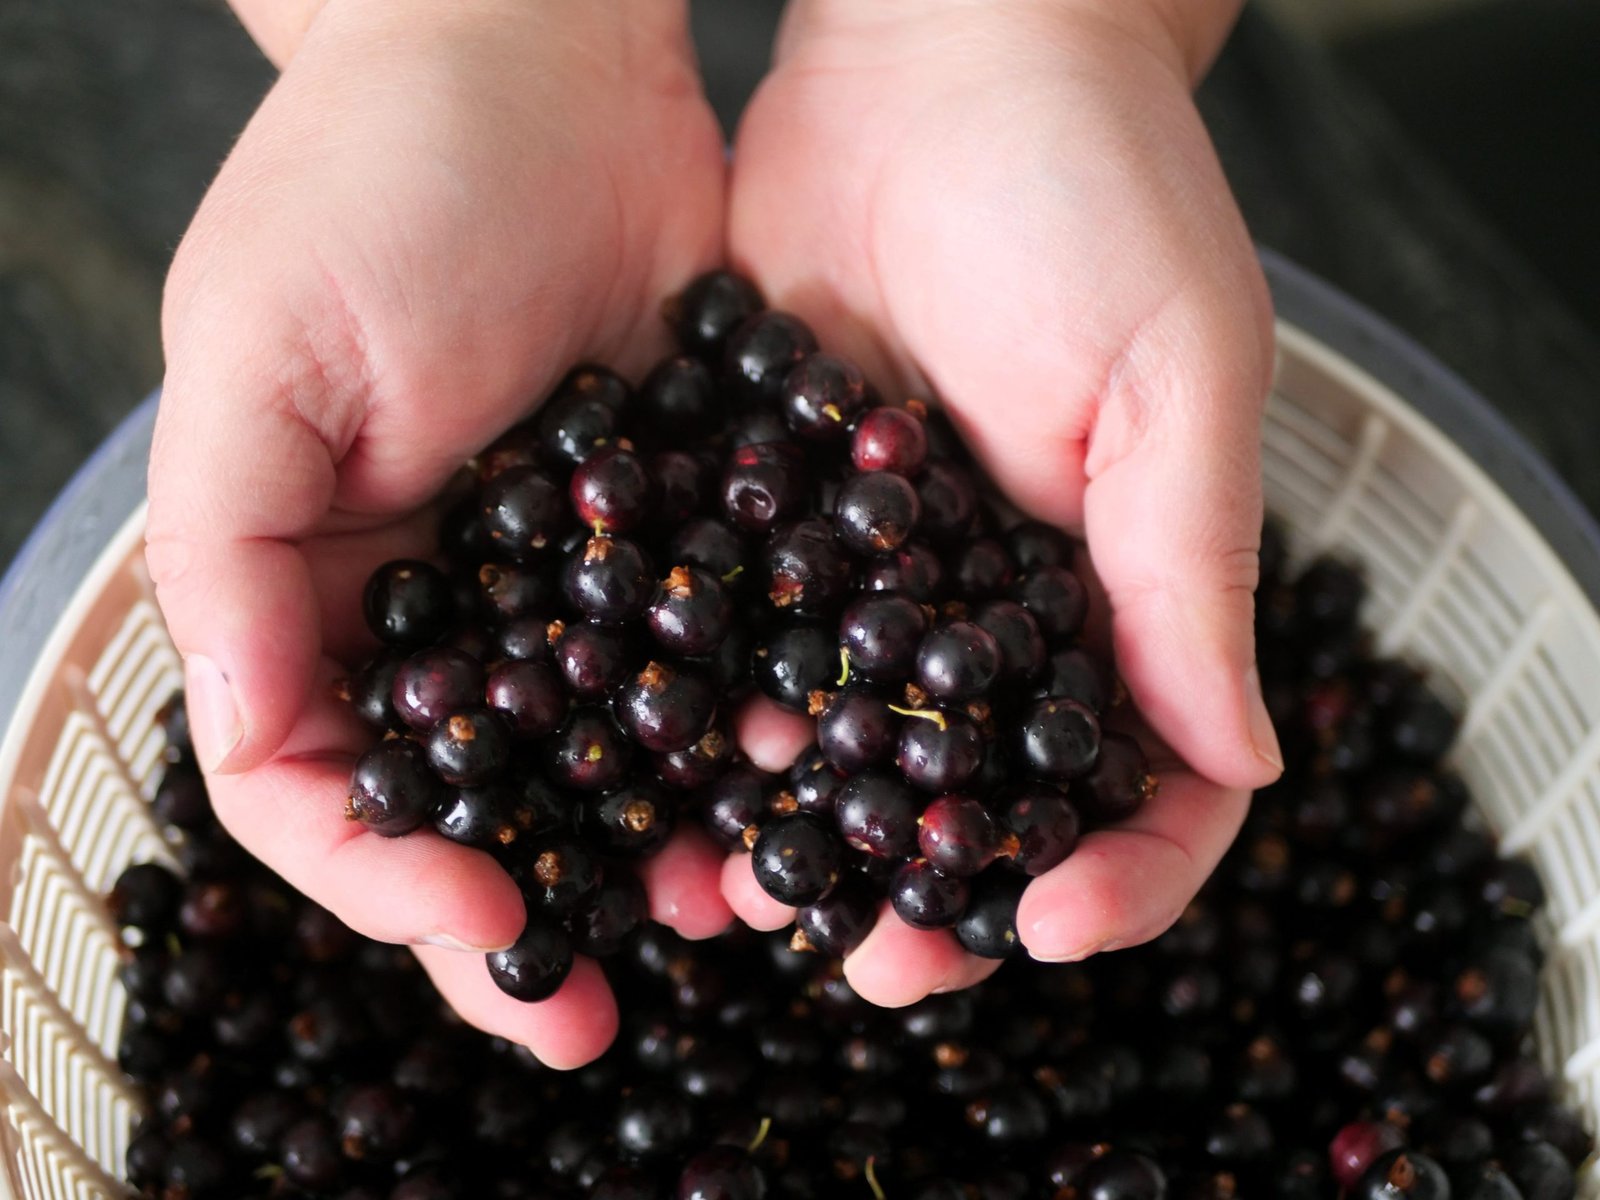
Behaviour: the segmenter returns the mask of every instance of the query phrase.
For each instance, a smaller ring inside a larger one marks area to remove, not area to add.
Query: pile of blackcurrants
[[[1464,820],[1470,798],[1457,777],[1438,766],[1456,722],[1412,668],[1369,656],[1356,617],[1363,590],[1356,572],[1326,560],[1286,579],[1281,541],[1268,533],[1259,621],[1262,674],[1290,766],[1283,782],[1258,794],[1239,842],[1175,927],[1150,946],[1049,966],[1018,957],[981,985],[891,1012],[861,1002],[832,959],[791,951],[787,938],[738,932],[692,945],[647,922],[603,966],[624,1003],[623,1034],[596,1064],[564,1075],[452,1018],[406,951],[360,939],[255,863],[214,822],[177,707],[167,722],[172,764],[153,801],[183,875],[152,863],[128,868],[109,897],[127,944],[121,978],[130,998],[118,1061],[142,1088],[148,1113],[127,1150],[127,1178],[142,1196],[165,1200],[1022,1200],[1570,1200],[1594,1141],[1536,1060],[1531,1031],[1543,953],[1532,923],[1545,898],[1537,875]]]
[[[752,284],[726,272],[697,279],[669,308],[682,353],[659,363],[636,390],[602,366],[576,367],[533,416],[498,439],[464,472],[443,525],[439,561],[397,560],[376,570],[364,595],[367,623],[386,648],[349,680],[349,699],[385,736],[355,766],[347,813],[382,835],[402,835],[424,826],[499,857],[528,898],[528,927],[516,947],[488,956],[491,975],[512,996],[539,1001],[560,987],[576,952],[606,954],[645,916],[644,895],[626,864],[661,848],[682,810],[694,812],[728,850],[749,851],[760,886],[799,911],[794,944],[838,957],[869,933],[884,898],[915,928],[951,928],[969,951],[998,959],[1016,949],[1015,912],[1023,883],[1065,859],[1085,826],[1126,819],[1156,788],[1137,741],[1099,725],[1116,692],[1109,666],[1080,641],[1089,603],[1068,536],[1036,522],[1004,523],[948,426],[919,403],[881,404],[856,365],[822,351],[797,317],[765,309]],[[782,779],[740,761],[728,717],[752,687],[816,723],[816,743]]]

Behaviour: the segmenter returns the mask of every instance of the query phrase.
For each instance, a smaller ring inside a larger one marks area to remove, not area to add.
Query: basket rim
[[[1600,524],[1555,470],[1484,396],[1393,324],[1349,296],[1272,249],[1257,247],[1279,322],[1302,331],[1394,392],[1466,454],[1500,489],[1537,530],[1595,608],[1600,610]],[[146,468],[160,392],[158,388],[142,401],[80,467],[23,544],[0,581],[0,736],[8,729],[36,658],[86,574],[146,496]]]

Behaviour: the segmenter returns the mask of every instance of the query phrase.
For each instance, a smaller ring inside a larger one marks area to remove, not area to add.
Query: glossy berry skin
[[[993,538],[978,538],[959,546],[952,558],[948,575],[954,580],[957,594],[969,601],[987,600],[1003,595],[1014,584],[1017,574],[1015,564],[999,541]]]
[[[554,479],[540,468],[528,466],[509,468],[484,485],[480,494],[480,516],[496,555],[516,559],[535,558],[558,543],[571,522],[563,490]]]
[[[939,872],[925,860],[917,859],[900,864],[891,880],[889,895],[894,912],[907,924],[919,929],[947,928],[955,924],[967,907],[970,894],[969,886],[963,878]]]
[[[617,444],[600,447],[574,470],[569,487],[571,503],[580,523],[598,534],[620,534],[630,531],[642,523],[650,511],[654,497],[653,480],[643,460],[631,450]]]
[[[433,646],[427,650],[420,650],[395,669],[394,684],[390,690],[390,701],[398,718],[415,730],[430,731],[449,712],[480,704],[483,698],[483,664],[471,656],[445,646]]]
[[[1451,1193],[1449,1181],[1442,1168],[1429,1157],[1409,1149],[1401,1148],[1386,1152],[1376,1159],[1351,1191],[1351,1200],[1449,1200]]]
[[[983,738],[973,720],[961,712],[951,711],[942,713],[935,710],[924,715],[913,714],[902,723],[897,747],[896,762],[907,782],[926,792],[939,793],[959,791],[973,780],[982,763],[984,751]]]
[[[392,739],[380,743],[362,754],[354,767],[345,812],[348,819],[357,820],[374,832],[389,837],[400,836],[420,827],[445,796],[445,786],[429,765],[429,756],[421,745],[406,739]]]
[[[752,673],[757,687],[768,697],[789,710],[803,714],[807,712],[811,694],[834,685],[840,670],[838,643],[832,631],[819,625],[797,623],[779,627],[753,652]]]
[[[1067,568],[1056,566],[1037,566],[1021,577],[1012,588],[1012,597],[1033,615],[1043,635],[1049,640],[1056,641],[1076,636],[1082,628],[1088,611],[1088,593],[1082,581]]]
[[[484,563],[477,572],[478,609],[486,619],[496,623],[544,611],[551,600],[553,594],[547,575],[530,564],[500,563]]]
[[[797,756],[788,773],[789,785],[797,807],[802,811],[812,812],[829,818],[833,816],[837,794],[847,777],[832,768],[817,746],[812,746]]]
[[[1073,1184],[1074,1196],[1080,1200],[1163,1200],[1167,1195],[1167,1181],[1164,1173],[1154,1161],[1142,1154],[1124,1151],[1114,1151],[1087,1164],[1077,1176]]]
[[[761,559],[767,596],[775,607],[799,614],[813,614],[827,610],[845,596],[851,580],[851,564],[828,522],[818,519],[809,519],[778,527],[762,547]]]
[[[719,717],[701,738],[684,750],[654,756],[653,763],[658,780],[666,787],[681,791],[697,790],[713,784],[735,760],[737,749],[733,733],[725,718]]]
[[[857,424],[851,443],[852,462],[860,472],[887,471],[909,477],[919,472],[927,459],[928,445],[923,421],[910,410],[883,406],[866,412]]]
[[[1510,1153],[1505,1167],[1524,1197],[1538,1197],[1542,1200],[1572,1200],[1577,1191],[1575,1174],[1572,1167],[1556,1147],[1542,1140],[1533,1140],[1525,1143]]]
[[[408,1148],[416,1129],[416,1113],[410,1101],[391,1085],[369,1084],[353,1088],[342,1097],[337,1107],[337,1130],[345,1157],[359,1161],[380,1163],[392,1162]]]
[[[735,589],[739,588],[748,551],[742,534],[727,522],[707,517],[694,519],[683,524],[674,532],[667,545],[668,561],[703,568],[726,586]]]
[[[638,744],[656,753],[668,753],[688,749],[708,731],[716,709],[716,693],[702,676],[689,670],[652,662],[620,688],[613,702],[613,710],[622,729]]]
[[[823,701],[818,716],[818,745],[830,764],[842,772],[853,773],[887,761],[894,751],[898,732],[896,719],[882,699],[862,688],[849,687]]]
[[[773,405],[779,403],[789,371],[817,349],[816,337],[805,323],[791,314],[774,310],[751,316],[729,336],[724,357],[724,375],[733,394],[742,406]]]
[[[960,467],[941,459],[929,461],[915,483],[920,504],[923,530],[929,540],[942,545],[969,534],[978,510],[977,490],[969,473]]]
[[[653,595],[655,583],[648,558],[638,545],[622,538],[594,537],[567,560],[562,579],[563,592],[570,604],[588,620],[603,624],[621,624],[643,614]]]
[[[922,502],[915,487],[902,476],[885,470],[852,475],[840,488],[834,503],[834,523],[840,540],[853,552],[866,556],[888,553],[899,549],[915,531],[922,514]]]
[[[1025,880],[1016,874],[991,869],[973,880],[967,909],[954,926],[957,939],[966,951],[980,957],[998,959],[1010,956],[1020,944],[1016,928],[1016,916]]]
[[[931,801],[918,820],[918,849],[926,860],[946,875],[968,877],[978,874],[997,859],[1006,845],[1001,829],[986,806],[974,798],[962,795],[942,795]]]
[[[138,863],[127,868],[119,875],[110,892],[107,903],[113,919],[121,926],[130,926],[152,933],[169,927],[177,914],[183,893],[183,884],[168,868],[156,863]]]
[[[600,396],[568,392],[553,397],[540,409],[535,421],[541,448],[552,462],[575,467],[598,448],[615,440],[620,414],[618,408]]]
[[[1052,651],[1047,658],[1042,671],[1033,683],[1031,694],[1037,698],[1061,697],[1077,700],[1102,717],[1109,706],[1113,692],[1113,684],[1108,670],[1096,657],[1080,647],[1072,646]]]
[[[650,456],[647,467],[652,483],[653,504],[644,519],[653,529],[672,530],[709,509],[714,498],[716,479],[714,464],[701,457],[682,451],[663,451]]]
[[[419,647],[432,643],[445,633],[455,614],[453,590],[445,575],[431,564],[417,560],[395,560],[380,566],[369,578],[363,594],[363,609],[367,625],[373,634],[388,645],[400,647]]]
[[[865,378],[857,365],[834,355],[818,352],[807,356],[789,370],[783,382],[779,398],[779,407],[790,430],[802,439],[825,441],[847,437],[851,426],[867,405]]]
[[[698,358],[682,355],[664,359],[653,367],[640,386],[636,400],[638,422],[653,442],[689,445],[715,432],[722,421],[722,408],[713,372]]]
[[[487,677],[484,693],[489,707],[499,713],[516,737],[526,739],[539,738],[554,731],[565,717],[570,704],[559,674],[546,663],[531,661],[509,661],[496,666]]]
[[[1039,566],[1071,568],[1076,557],[1076,544],[1070,536],[1058,528],[1042,522],[1029,520],[1015,525],[1004,534],[1003,540],[1021,571],[1028,572]]]
[[[657,642],[669,653],[683,655],[704,655],[713,652],[727,636],[733,620],[732,605],[726,590],[717,577],[702,568],[680,565],[672,569],[659,585],[646,613],[646,621]]]
[[[907,597],[893,593],[866,595],[852,602],[844,611],[839,628],[839,643],[847,657],[851,673],[869,680],[891,681],[909,676],[913,668],[919,645],[928,627],[928,618],[922,607]]]
[[[597,700],[606,698],[626,681],[632,662],[629,639],[625,631],[616,627],[574,622],[551,622],[545,629],[554,663],[571,695],[580,700]]]
[[[644,857],[659,851],[665,844],[675,825],[676,804],[668,794],[651,782],[636,779],[608,792],[587,799],[582,808],[582,827],[586,835],[601,852],[618,857],[633,858]]]
[[[842,869],[843,849],[837,833],[818,817],[798,812],[770,820],[761,829],[752,848],[752,869],[758,883],[768,894],[782,903],[797,906],[813,904],[825,897],[838,881]]]
[[[1023,769],[1032,776],[1051,781],[1067,781],[1087,774],[1093,768],[1101,743],[1101,733],[1098,720],[1088,708],[1074,701],[1062,699],[1035,701],[1023,715],[1018,737],[1019,761]]]
[[[511,749],[510,731],[505,719],[497,712],[483,707],[450,713],[437,723],[425,738],[428,761],[440,778],[453,786],[478,786],[491,782],[505,770],[509,762]]]
[[[1045,664],[1046,650],[1044,638],[1033,615],[1014,601],[998,600],[986,603],[974,614],[973,621],[993,636],[1000,650],[1002,663],[1002,677],[1012,682],[1024,682],[1035,679]]]
[[[1118,822],[1132,817],[1158,790],[1158,781],[1150,771],[1148,760],[1136,740],[1124,734],[1102,731],[1100,750],[1092,769],[1073,784],[1073,799],[1086,819],[1099,824]]]
[[[722,481],[721,494],[724,513],[734,526],[752,533],[769,533],[779,525],[800,515],[808,496],[808,483],[804,460],[798,448],[789,442],[765,442],[738,447],[730,457]]]
[[[400,719],[394,708],[392,695],[395,676],[405,659],[401,653],[390,649],[385,649],[368,661],[351,677],[347,686],[351,707],[361,719],[378,729],[390,728],[399,723]]]
[[[512,862],[511,872],[533,911],[555,917],[567,917],[588,903],[601,884],[603,871],[590,846],[570,833],[556,832],[533,840],[524,849],[519,847],[520,856]]]
[[[643,885],[631,871],[612,871],[606,875],[597,891],[572,919],[570,931],[575,952],[596,957],[605,957],[619,952],[631,937],[649,918],[648,900]]]
[[[1343,1126],[1334,1137],[1329,1146],[1329,1164],[1334,1178],[1342,1188],[1354,1188],[1361,1178],[1378,1158],[1404,1145],[1404,1134],[1395,1126],[1383,1121],[1356,1121]]]
[[[1000,675],[1002,664],[1000,648],[993,635],[981,626],[969,621],[949,621],[935,627],[925,635],[916,652],[916,675],[919,685],[931,696],[939,700],[953,702],[978,698],[987,693]]]
[[[736,1146],[720,1145],[703,1151],[688,1160],[679,1174],[676,1193],[677,1200],[764,1200],[767,1191],[765,1177],[748,1152]]]
[[[454,789],[434,812],[432,820],[435,829],[451,841],[481,849],[493,850],[509,844],[518,838],[519,828],[513,819],[517,796],[515,788],[503,781],[486,786]]]
[[[835,818],[847,844],[876,858],[897,859],[909,857],[915,853],[920,802],[909,787],[897,776],[885,772],[867,771],[853,776],[840,789],[835,802]]]
[[[842,958],[855,950],[872,930],[879,916],[879,902],[862,874],[848,870],[825,897],[811,905],[800,908],[796,915],[796,931],[803,939],[803,947],[829,957]]]
[[[866,563],[861,576],[861,588],[871,592],[896,591],[904,594],[919,603],[933,603],[939,595],[943,582],[943,568],[937,555],[923,543],[911,540],[893,553],[874,557]]]
[[[552,783],[584,791],[600,791],[617,785],[625,776],[630,758],[628,742],[602,709],[576,709],[560,729],[544,742],[546,768]]]
[[[1009,865],[1025,875],[1037,877],[1065,860],[1076,846],[1080,829],[1079,815],[1066,795],[1049,786],[1038,786],[1026,790],[1007,804],[1000,817],[1001,826],[1015,841],[1015,847],[1009,859]]]
[[[510,948],[485,955],[491,980],[505,993],[523,1002],[536,1002],[554,995],[569,974],[573,963],[573,949],[569,935],[560,925],[532,914],[523,932]]]
[[[713,362],[720,361],[730,336],[764,308],[764,300],[755,285],[743,277],[727,271],[713,271],[695,278],[668,307],[670,322],[679,344],[686,353]]]
[[[767,792],[771,779],[749,763],[740,763],[732,767],[717,780],[702,799],[702,820],[714,839],[728,851],[750,850],[760,826],[768,816]]]

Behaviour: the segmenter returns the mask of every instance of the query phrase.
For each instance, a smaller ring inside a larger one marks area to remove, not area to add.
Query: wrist
[[[890,39],[899,31],[916,32],[941,19],[963,21],[975,32],[994,22],[1019,21],[1076,32],[1096,31],[1132,40],[1164,59],[1192,85],[1202,77],[1225,40],[1243,6],[1244,0],[790,0],[779,45],[781,58],[793,43],[819,36],[865,37],[875,41]]]

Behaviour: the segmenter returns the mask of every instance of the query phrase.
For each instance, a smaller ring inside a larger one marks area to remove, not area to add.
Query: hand
[[[1026,512],[1083,533],[1112,612],[1112,639],[1120,672],[1150,727],[1189,766],[1163,770],[1160,796],[1124,827],[1090,834],[1069,859],[1028,886],[1019,914],[1019,938],[1037,959],[1068,960],[1153,938],[1175,920],[1238,831],[1251,789],[1277,777],[1282,765],[1254,668],[1252,609],[1260,525],[1259,422],[1273,357],[1269,302],[1247,237],[1188,91],[1211,46],[1181,33],[1153,0],[906,4],[903,0],[793,0],[772,71],[746,114],[735,149],[729,236],[734,264],[756,277],[771,301],[810,320],[824,345],[855,356],[873,377],[936,394],[1002,489]],[[947,932],[917,932],[888,915],[846,963],[848,980],[867,999],[894,1006],[980,980],[995,964],[967,957]],[[760,892],[741,857],[724,868],[724,892],[746,922],[774,929],[793,915]],[[782,751],[757,748],[756,759],[781,760],[796,732],[773,717],[764,732]]]
[[[525,923],[518,889],[490,858],[426,832],[386,841],[342,817],[352,759],[371,738],[329,694],[333,676],[373,646],[360,621],[360,588],[374,565],[430,549],[429,499],[459,465],[529,409],[572,363],[589,357],[636,371],[666,348],[658,302],[722,256],[724,165],[721,138],[695,77],[682,4],[643,0],[588,6],[514,0],[333,0],[317,16],[208,194],[172,266],[163,321],[168,369],[150,470],[148,562],[168,624],[184,660],[193,732],[221,820],[243,844],[362,933],[413,944],[444,995],[468,1021],[526,1045],[552,1066],[574,1066],[596,1057],[614,1035],[617,1011],[598,967],[581,961],[556,998],[524,1006],[494,988],[481,953],[511,944]],[[704,838],[686,833],[648,867],[652,914],[692,938],[720,931],[732,916],[716,891],[719,857]],[[294,39],[278,30],[270,47],[283,57]]]

